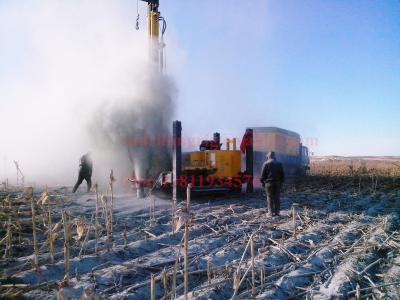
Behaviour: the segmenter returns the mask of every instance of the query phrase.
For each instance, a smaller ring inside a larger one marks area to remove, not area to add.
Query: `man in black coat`
[[[281,163],[277,161],[274,152],[269,152],[266,157],[267,161],[263,164],[260,181],[265,190],[267,196],[268,216],[273,216],[271,215],[279,216],[280,210],[280,190],[282,185],[284,181],[284,173],[283,168]]]
[[[93,165],[92,161],[89,151],[87,154],[83,155],[80,159],[79,172],[78,179],[74,187],[72,192],[75,193],[80,184],[85,180],[86,180],[87,184],[87,191],[89,192],[91,188],[92,182],[91,184],[91,180]]]

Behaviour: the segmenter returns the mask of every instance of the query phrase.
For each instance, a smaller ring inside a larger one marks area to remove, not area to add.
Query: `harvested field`
[[[260,299],[400,299],[400,240],[399,225],[400,200],[399,177],[378,175],[378,183],[371,188],[372,181],[359,183],[356,177],[349,181],[348,175],[317,174],[314,168],[309,176],[297,183],[286,186],[282,199],[281,217],[266,217],[265,201],[261,192],[250,195],[240,195],[210,200],[206,198],[193,200],[190,207],[188,254],[188,283],[189,297],[193,299],[228,299],[234,297],[241,299],[255,298]],[[1,197],[1,250],[4,256],[1,262],[1,294],[3,298],[54,299],[57,295],[62,299],[91,299],[95,296],[108,299],[159,299],[184,298],[184,258],[183,227],[173,234],[171,218],[171,202],[150,196],[142,205],[131,195],[116,195],[111,205],[111,198],[99,197],[96,214],[96,193],[71,195],[68,189],[49,189],[48,191],[2,192]],[[183,224],[187,215],[182,211],[179,223]],[[33,238],[33,231],[36,236],[36,256]],[[31,220],[34,211],[35,226]]]
[[[113,299],[165,300],[286,299],[315,300],[369,299],[400,300],[400,73],[400,1],[278,1],[90,0],[24,1],[0,0],[0,116],[2,125],[0,155],[0,299],[77,300]]]

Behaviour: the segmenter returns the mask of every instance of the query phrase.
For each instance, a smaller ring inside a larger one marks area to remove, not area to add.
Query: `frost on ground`
[[[192,201],[189,250],[189,298],[194,299],[230,299],[234,294],[237,299],[346,299],[358,296],[367,299],[400,299],[400,239],[399,228],[400,192],[397,188],[386,192],[358,193],[349,190],[325,189],[305,185],[289,188],[283,193],[281,217],[266,217],[264,197],[259,193],[213,199],[205,197]],[[39,299],[96,299],[150,299],[151,276],[155,276],[155,299],[184,298],[182,231],[173,234],[171,222],[171,202],[153,197],[140,202],[131,195],[115,195],[114,200],[111,227],[110,222],[110,198],[100,199],[98,211],[97,247],[96,242],[96,193],[71,195],[68,189],[50,189],[46,195],[39,191],[34,192],[38,256],[36,265],[33,251],[31,198],[21,192],[1,193],[1,250],[5,255],[1,261],[1,297]],[[69,277],[65,278],[64,247],[64,231],[61,215],[62,210],[66,212],[70,221],[72,237],[70,242]],[[54,242],[54,264],[50,259],[50,235]],[[49,226],[49,207],[53,216]],[[292,204],[297,203],[293,218]]]

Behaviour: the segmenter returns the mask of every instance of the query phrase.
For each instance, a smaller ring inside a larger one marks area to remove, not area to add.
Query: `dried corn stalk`
[[[98,185],[96,182],[95,186],[96,198],[96,203],[95,220],[95,253],[98,254],[98,247],[99,229],[99,200],[98,189]]]
[[[49,226],[48,234],[49,252],[49,258],[52,264],[53,262],[54,264],[54,247],[55,235],[52,228],[52,212],[50,203],[48,203],[48,228]]]
[[[113,175],[113,171],[111,168],[110,177],[110,183],[109,181],[111,195],[111,199],[110,216],[110,233],[112,239],[113,237],[113,224],[114,220],[113,213],[114,201],[113,186],[113,182],[116,181]]]
[[[37,204],[40,205],[44,205],[49,203],[49,194],[47,190],[45,191],[44,191],[40,198],[37,200]]]
[[[7,242],[5,254],[6,257],[12,257],[12,217],[11,219],[12,212],[12,208],[11,201],[9,196],[7,196],[6,200],[8,203],[9,212],[8,213],[7,234]]]
[[[76,239],[77,241],[81,240],[85,233],[87,226],[85,222],[81,219],[78,219],[76,222],[76,231],[77,235]]]
[[[107,251],[110,251],[110,242],[111,238],[110,225],[110,211],[108,205],[107,197],[104,195],[102,195],[101,200],[102,200],[104,215],[105,225],[106,229],[107,243],[106,241],[107,247]]]
[[[70,258],[70,247],[71,235],[69,219],[65,211],[62,211],[62,218],[64,229],[64,275],[63,284],[68,285],[69,280],[70,266],[69,262]]]
[[[31,202],[32,220],[33,240],[34,255],[34,259],[33,263],[35,268],[38,268],[38,249],[36,231],[36,217],[35,206],[35,202],[33,198],[33,188],[27,188],[28,191],[29,189],[27,196],[28,194],[31,198]]]

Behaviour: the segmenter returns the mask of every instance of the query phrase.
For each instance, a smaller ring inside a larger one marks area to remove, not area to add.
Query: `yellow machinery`
[[[184,182],[191,182],[195,189],[209,189],[240,190],[241,188],[242,177],[241,168],[241,154],[240,150],[236,150],[236,139],[227,140],[226,145],[226,150],[222,150],[219,141],[219,133],[214,133],[214,140],[208,141],[202,141],[199,151],[184,153],[182,158],[183,162],[182,173]],[[231,143],[233,147],[230,149]]]
[[[213,176],[217,178],[226,178],[239,176],[241,169],[241,155],[240,151],[236,150],[206,150],[204,151],[197,151],[186,154],[183,158],[183,162],[184,166],[183,169],[184,173],[187,173],[199,171],[199,173],[204,172],[205,174]]]

